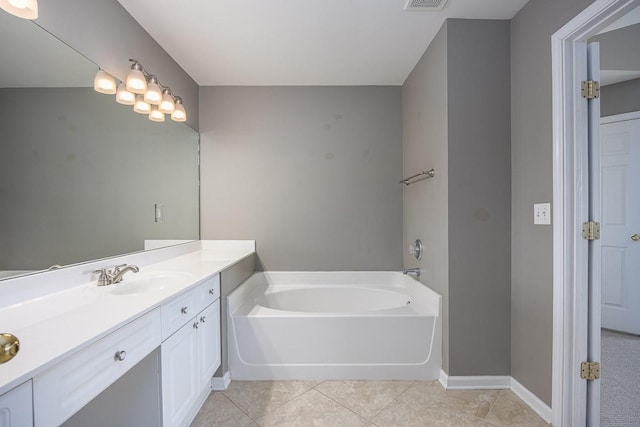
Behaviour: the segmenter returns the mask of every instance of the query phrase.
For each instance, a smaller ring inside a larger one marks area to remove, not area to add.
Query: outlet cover
[[[534,205],[534,224],[539,225],[551,225],[551,203],[539,203]]]

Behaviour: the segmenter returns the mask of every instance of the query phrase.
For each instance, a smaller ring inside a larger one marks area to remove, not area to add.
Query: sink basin
[[[109,293],[115,295],[133,295],[162,290],[170,287],[174,287],[183,284],[193,277],[189,273],[171,272],[156,272],[158,273],[134,274],[130,274],[124,277],[124,281],[109,286]]]

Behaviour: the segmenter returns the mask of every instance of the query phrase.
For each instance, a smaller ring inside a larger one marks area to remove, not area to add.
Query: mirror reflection
[[[45,269],[55,265],[65,265],[142,250],[145,240],[191,240],[199,238],[198,133],[185,125],[170,121],[156,123],[124,106],[116,103],[114,97],[97,93],[92,88],[97,66],[33,23],[0,12],[0,279]]]

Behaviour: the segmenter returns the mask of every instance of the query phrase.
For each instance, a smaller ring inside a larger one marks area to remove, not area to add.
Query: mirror
[[[199,238],[199,198],[198,133],[184,124],[168,120],[163,123],[150,122],[147,117],[133,112],[132,107],[116,104],[114,95],[104,95],[93,91],[93,79],[98,67],[31,21],[20,19],[0,11],[0,279],[47,269],[52,266],[73,264],[143,250],[145,240],[193,240]]]

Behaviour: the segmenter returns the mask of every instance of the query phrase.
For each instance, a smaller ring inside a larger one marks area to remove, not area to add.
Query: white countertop
[[[122,283],[98,288],[94,277],[90,283],[86,281],[88,271],[96,268],[94,263],[70,267],[67,275],[78,269],[77,274],[83,274],[84,283],[76,283],[67,287],[56,284],[57,291],[34,296],[34,292],[25,292],[26,298],[14,304],[0,309],[0,332],[14,334],[20,341],[20,349],[16,357],[8,362],[0,365],[0,395],[43,371],[57,362],[85,347],[182,292],[187,290],[254,253],[256,244],[252,241],[201,241],[192,252],[167,259],[167,253],[162,254],[162,250],[147,252],[132,257],[140,267],[140,273],[127,273]],[[143,276],[168,272],[181,274],[162,289],[133,294],[119,295],[111,293],[114,288]],[[127,255],[116,259],[101,261],[102,266],[127,262]],[[32,281],[36,288],[38,281],[46,281],[50,272],[34,275]],[[21,286],[28,286],[29,281],[22,280]],[[0,281],[0,289],[8,284]]]

